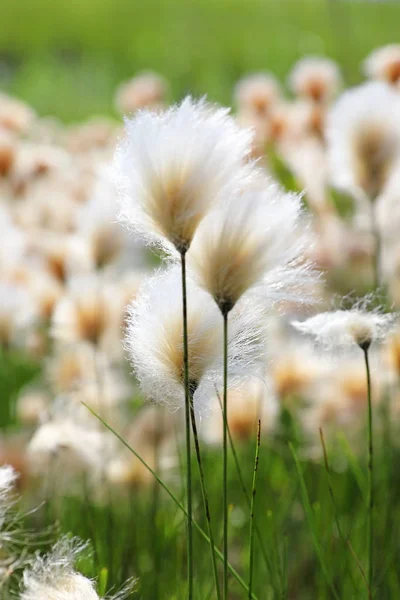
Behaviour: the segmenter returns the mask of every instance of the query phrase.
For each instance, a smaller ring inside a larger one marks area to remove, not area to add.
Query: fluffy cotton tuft
[[[294,327],[301,332],[312,337],[318,345],[330,350],[351,348],[357,345],[366,351],[373,342],[380,342],[386,339],[398,320],[398,315],[393,313],[385,314],[376,310],[368,312],[365,307],[371,298],[367,297],[355,305],[351,310],[339,310],[319,314],[303,322],[293,322]]]
[[[366,75],[372,79],[382,80],[394,85],[398,85],[400,82],[400,44],[389,44],[373,51],[365,60],[363,64],[363,69]]]
[[[337,95],[342,83],[342,79],[338,65],[333,61],[329,59],[321,57],[307,57],[298,61],[291,72],[288,81],[290,89],[298,96],[308,98],[315,102],[326,102],[332,99]]]
[[[400,155],[400,98],[390,87],[382,83],[374,82],[361,85],[344,93],[333,108],[328,118],[327,135],[329,158],[332,180],[336,186],[352,193],[356,198],[361,196],[373,200],[381,193],[388,180],[394,166]]]
[[[284,193],[279,186],[261,176],[258,180],[248,184],[242,192],[229,198],[208,216],[201,225],[188,255],[188,263],[200,286],[211,294],[222,312],[229,312],[247,291],[260,291],[266,305],[279,300],[291,300],[304,301],[307,282],[311,281],[311,268],[305,257],[305,252],[312,243],[312,236],[306,225],[300,196],[292,193]]]
[[[181,283],[179,269],[173,268],[158,274],[144,285],[136,300],[131,306],[126,339],[126,346],[144,395],[148,398],[174,409],[184,405],[184,373]],[[221,315],[209,296],[188,280],[188,326],[189,380],[194,396],[195,409],[201,411],[206,401],[222,383],[223,349],[223,335]],[[228,346],[230,384],[234,386],[240,381],[255,373],[264,352],[264,329],[263,320],[256,307],[233,311]]]
[[[25,569],[23,580],[23,590],[19,600],[99,600],[99,596],[95,593],[93,582],[74,570],[74,564],[78,556],[86,546],[75,539],[62,538],[53,548],[52,552],[45,556],[38,555],[31,568]]]
[[[126,135],[116,153],[115,160],[116,177],[119,189],[120,207],[119,220],[140,234],[150,243],[160,245],[169,251],[185,252],[189,247],[197,227],[213,203],[220,198],[222,190],[236,178],[243,162],[248,153],[251,136],[248,132],[239,128],[228,114],[228,109],[214,107],[203,100],[195,101],[188,97],[181,103],[162,113],[142,111],[134,118],[126,121]]]
[[[248,75],[240,80],[237,84],[234,91],[234,97],[235,103],[241,111],[249,111],[260,116],[266,116],[271,110],[279,102],[281,95],[279,84],[277,80],[272,74],[260,72]]]

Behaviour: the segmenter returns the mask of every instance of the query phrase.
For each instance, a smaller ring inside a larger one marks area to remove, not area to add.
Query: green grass
[[[142,69],[154,69],[165,75],[171,83],[171,98],[176,99],[188,92],[198,95],[206,94],[216,101],[230,104],[233,84],[245,73],[262,69],[272,70],[283,81],[294,62],[305,54],[325,54],[338,60],[342,66],[346,80],[350,84],[361,81],[360,62],[374,47],[398,40],[399,2],[367,2],[340,0],[170,0],[70,0],[62,4],[48,0],[3,0],[0,24],[0,86],[27,100],[42,114],[54,114],[67,121],[79,120],[100,113],[113,114],[112,98],[117,83]]]

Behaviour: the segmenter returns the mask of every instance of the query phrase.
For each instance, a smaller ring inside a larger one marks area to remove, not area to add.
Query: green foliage
[[[337,59],[343,67],[346,82],[351,85],[361,80],[360,62],[374,47],[397,40],[400,5],[396,0],[385,2],[369,2],[338,0],[197,0],[188,3],[183,0],[71,0],[67,3],[56,3],[51,0],[3,0],[0,24],[0,86],[30,102],[42,114],[52,114],[70,122],[96,114],[113,112],[113,95],[116,85],[139,70],[154,69],[165,75],[171,84],[172,99],[177,99],[189,91],[196,95],[207,94],[211,99],[230,104],[234,83],[245,73],[261,70],[272,70],[283,83],[293,63],[305,54],[323,54]]]

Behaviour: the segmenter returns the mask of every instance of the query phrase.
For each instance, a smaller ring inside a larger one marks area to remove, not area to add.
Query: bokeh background
[[[114,114],[113,94],[118,83],[144,68],[158,71],[170,81],[173,100],[178,99],[188,92],[197,95],[207,94],[212,100],[230,104],[233,84],[243,75],[251,71],[272,70],[283,82],[296,59],[308,54],[323,54],[340,62],[347,85],[361,81],[360,62],[373,48],[399,40],[400,3],[396,1],[340,0],[149,0],[72,0],[63,3],[50,0],[3,0],[1,4],[0,35],[0,87],[27,101],[42,115],[54,115],[70,122],[98,114]]]

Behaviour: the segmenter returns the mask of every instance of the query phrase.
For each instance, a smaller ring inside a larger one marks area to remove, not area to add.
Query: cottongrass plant
[[[353,195],[363,209],[367,208],[370,219],[370,226],[375,240],[374,263],[374,279],[375,287],[379,287],[381,280],[380,270],[381,252],[381,234],[376,224],[376,201],[383,192],[400,159],[400,96],[386,84],[381,82],[371,82],[346,91],[339,99],[333,108],[328,118],[327,127],[328,154],[333,184]]]
[[[293,322],[294,327],[302,333],[312,337],[318,345],[327,350],[350,350],[357,346],[362,350],[364,356],[367,384],[368,416],[368,518],[367,539],[368,565],[367,569],[368,587],[371,594],[373,582],[374,565],[373,550],[374,542],[373,523],[374,501],[374,469],[372,393],[371,384],[370,360],[369,352],[372,344],[384,341],[394,329],[398,320],[398,315],[393,313],[384,313],[378,310],[367,310],[374,298],[372,294],[355,303],[351,310],[341,310],[319,314],[302,322]]]
[[[23,577],[23,588],[21,593],[20,600],[101,600],[95,589],[95,582],[85,577],[75,569],[75,564],[82,553],[87,549],[87,545],[76,538],[62,537],[47,555],[38,554],[30,566],[25,569]],[[130,580],[122,591],[112,596],[108,596],[108,600],[122,600],[130,595],[135,582]]]
[[[183,323],[181,318],[182,298],[179,292],[179,269],[173,267],[159,273],[147,282],[130,308],[126,339],[128,351],[144,395],[156,402],[165,404],[170,408],[182,407],[185,385],[185,360]],[[207,293],[200,289],[189,279],[187,323],[188,375],[190,399],[190,414],[211,549],[217,598],[220,597],[219,586],[210,513],[202,463],[196,419],[196,413],[200,415],[208,410],[207,403],[215,388],[219,389],[222,383],[221,379],[223,356],[222,348],[223,330],[218,309]],[[260,311],[234,310],[232,316],[232,324],[228,341],[229,365],[232,376],[232,385],[239,384],[263,363],[264,352],[263,343],[265,329]]]
[[[188,256],[190,268],[198,282],[213,298],[223,316],[224,342],[224,381],[223,404],[224,427],[223,444],[224,566],[224,598],[228,598],[228,515],[227,476],[228,372],[229,368],[228,325],[229,314],[244,296],[252,296],[267,310],[281,300],[305,301],[307,286],[310,282],[310,265],[305,258],[305,251],[311,240],[310,232],[305,226],[301,196],[286,193],[255,170],[247,179],[240,190],[210,213],[200,226]]]
[[[232,186],[240,174],[243,163],[250,151],[251,134],[236,125],[226,109],[216,108],[201,100],[197,102],[188,97],[180,104],[162,113],[143,111],[131,120],[126,120],[126,135],[115,155],[115,168],[121,206],[119,219],[143,237],[149,244],[158,246],[180,258],[181,268],[185,395],[185,409],[188,515],[188,563],[189,599],[193,596],[192,506],[190,415],[190,386],[189,373],[186,271],[186,255],[199,225],[213,204],[219,201],[226,186]]]

